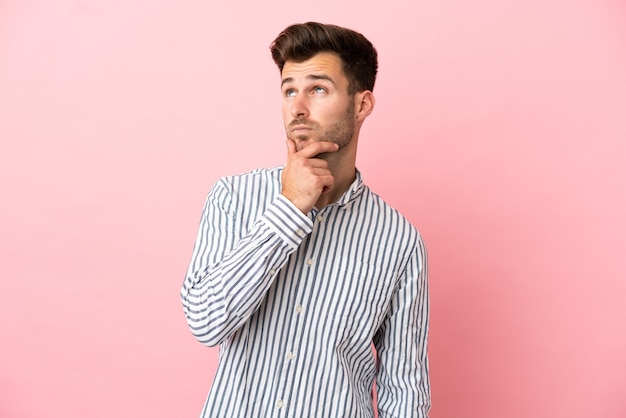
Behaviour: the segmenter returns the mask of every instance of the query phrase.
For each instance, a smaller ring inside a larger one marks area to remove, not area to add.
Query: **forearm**
[[[258,308],[266,293],[290,255],[298,246],[304,235],[303,231],[310,232],[310,220],[303,215],[296,213],[297,209],[289,205],[284,198],[279,197],[253,225],[250,231],[238,239],[236,228],[229,226],[230,221],[207,205],[188,272],[181,291],[181,297],[185,314],[191,331],[202,344],[213,346],[221,343],[241,327]]]
[[[278,238],[265,228],[259,226],[260,231],[255,231],[255,235],[231,252],[218,262],[207,265],[204,269],[193,272],[187,276],[182,291],[183,305],[190,329],[196,338],[202,343],[209,346],[217,345],[238,329],[257,308],[278,271],[287,259],[288,250]]]

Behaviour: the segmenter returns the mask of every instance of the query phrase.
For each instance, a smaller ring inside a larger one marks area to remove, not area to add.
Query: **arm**
[[[233,192],[225,180],[218,182],[208,195],[190,265],[181,292],[184,311],[191,331],[201,343],[210,346],[218,345],[232,335],[258,308],[279,271],[312,228],[312,221],[306,216],[324,190],[329,190],[334,183],[334,179],[325,161],[314,157],[321,153],[337,151],[338,146],[330,142],[315,142],[296,152],[294,142],[287,140],[288,153],[287,161],[281,175],[281,192],[248,231],[241,231],[243,219],[238,219],[237,211],[233,209]]]
[[[427,418],[430,407],[430,385],[428,372],[427,341],[429,322],[429,301],[427,275],[427,259],[425,247],[420,237],[399,282],[393,297],[388,315],[374,339],[379,361],[379,368],[377,380],[378,409],[380,418],[395,418],[406,417]]]
[[[279,271],[312,227],[312,221],[280,194],[247,232],[242,230],[241,220],[237,218],[232,204],[233,198],[229,184],[222,180],[216,184],[208,195],[203,211],[190,265],[181,290],[183,308],[191,331],[200,342],[208,346],[218,345],[232,335],[258,308]]]

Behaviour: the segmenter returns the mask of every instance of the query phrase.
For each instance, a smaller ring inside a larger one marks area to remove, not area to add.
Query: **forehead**
[[[309,59],[301,62],[290,61],[286,61],[281,74],[282,82],[293,82],[308,78],[312,76],[326,76],[330,78],[336,83],[340,83],[347,80],[343,70],[341,59],[336,53],[322,52],[315,55]]]

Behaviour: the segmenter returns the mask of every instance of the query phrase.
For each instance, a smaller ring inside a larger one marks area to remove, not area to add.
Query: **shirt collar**
[[[364,184],[363,180],[362,175],[358,169],[354,169],[356,170],[355,180],[353,181],[348,189],[334,205],[343,206],[351,202],[361,195],[364,189]]]

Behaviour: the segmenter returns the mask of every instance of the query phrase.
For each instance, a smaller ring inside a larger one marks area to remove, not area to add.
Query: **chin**
[[[308,145],[312,143],[317,142],[316,141],[306,136],[299,136],[297,137],[292,139],[296,146],[296,150],[299,151],[306,147]]]

